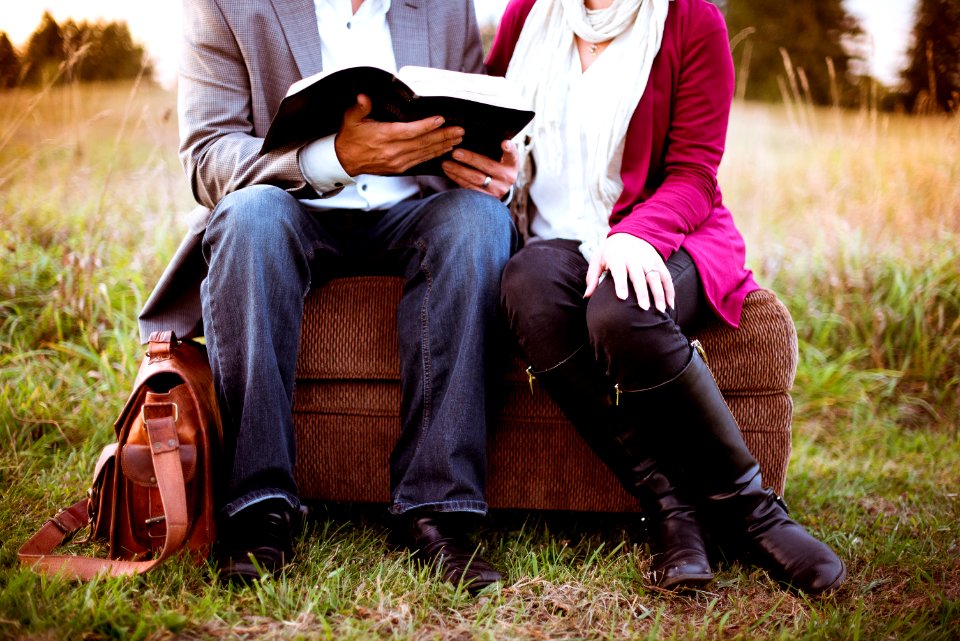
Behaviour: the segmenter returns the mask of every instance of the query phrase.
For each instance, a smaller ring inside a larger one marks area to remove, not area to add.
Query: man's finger
[[[403,123],[388,123],[386,126],[387,135],[393,139],[413,141],[442,127],[445,121],[442,116],[434,116],[415,121]],[[463,128],[457,127],[449,127],[445,135],[462,137],[464,132]]]
[[[404,165],[402,171],[408,168],[440,156],[452,151],[456,145],[463,139],[459,138],[454,138],[450,139],[442,138],[425,144],[414,144],[410,142],[401,143],[395,156],[395,162],[399,165]]]

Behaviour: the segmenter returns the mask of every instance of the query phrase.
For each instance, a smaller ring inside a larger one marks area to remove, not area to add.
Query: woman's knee
[[[581,278],[566,272],[558,266],[558,256],[545,245],[537,248],[538,243],[528,246],[511,258],[506,267],[501,282],[501,304],[511,329],[516,335],[528,358],[537,369],[545,369],[555,364],[586,343]]]
[[[641,309],[632,295],[625,301],[618,298],[611,283],[605,282],[595,293],[588,304],[586,322],[590,341],[597,353],[604,357],[611,373],[619,369],[617,362],[626,367],[649,370],[658,368],[665,355],[672,353],[686,342],[675,322],[667,315],[657,310],[652,306],[647,310]]]
[[[544,295],[544,289],[551,277],[556,267],[546,252],[532,250],[531,245],[512,256],[505,266],[501,279],[501,297],[505,308],[515,308],[527,304],[546,303],[550,296]]]

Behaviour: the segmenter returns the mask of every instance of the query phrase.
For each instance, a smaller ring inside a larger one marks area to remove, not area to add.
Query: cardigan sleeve
[[[501,76],[505,75],[524,24],[536,0],[512,0],[506,8],[502,17],[486,63],[488,75]]]
[[[717,187],[717,170],[723,154],[735,81],[733,64],[724,21],[721,14],[712,6],[706,4],[710,8],[702,13],[689,15],[693,24],[681,32],[681,53],[669,126],[666,135],[661,173],[662,181],[649,197],[633,205],[628,214],[613,226],[609,234],[628,233],[648,240],[666,260],[680,247],[685,237],[703,223],[713,212]],[[647,180],[647,189],[660,177],[650,176]]]

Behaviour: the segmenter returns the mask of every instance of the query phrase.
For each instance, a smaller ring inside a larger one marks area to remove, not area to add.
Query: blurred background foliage
[[[0,33],[0,89],[21,85],[40,86],[52,83],[81,82],[133,79],[142,74],[149,78],[152,74],[152,67],[144,47],[134,41],[125,22],[76,22],[70,19],[59,25],[48,11],[27,42],[23,52],[19,53],[5,33]]]

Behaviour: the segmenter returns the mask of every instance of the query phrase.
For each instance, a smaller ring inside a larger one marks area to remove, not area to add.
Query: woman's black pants
[[[704,298],[698,272],[689,254],[682,247],[666,261],[675,287],[675,306],[659,312],[652,304],[647,311],[640,308],[631,283],[628,300],[617,299],[612,279],[608,273],[590,299],[583,299],[588,264],[578,250],[578,240],[555,239],[530,242],[510,259],[504,271],[501,284],[501,301],[512,330],[535,372],[550,370],[583,348],[590,350],[611,394],[615,384],[628,391],[650,388],[672,379],[683,370],[690,360],[690,343],[684,332],[693,329],[699,320],[711,312]]]

